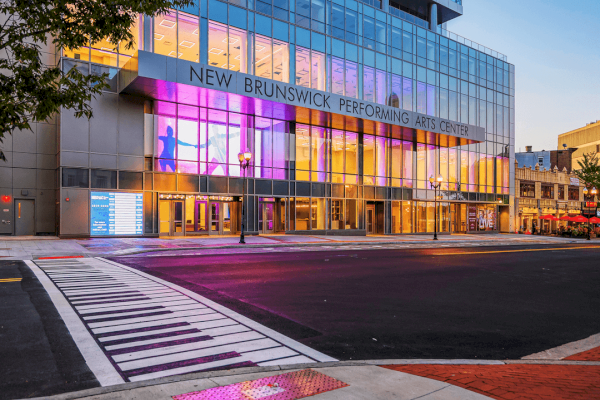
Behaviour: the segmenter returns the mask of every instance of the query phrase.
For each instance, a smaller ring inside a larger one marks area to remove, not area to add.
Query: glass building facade
[[[96,43],[87,48],[62,50],[63,68],[76,67],[89,73],[109,72],[112,92],[119,92],[118,71],[140,51],[254,76],[482,128],[486,139],[478,142],[450,141],[435,133],[401,127],[401,135],[368,124],[340,127],[319,118],[290,118],[227,110],[216,100],[199,105],[161,99],[144,99],[144,168],[133,172],[116,167],[114,185],[105,189],[129,190],[133,187],[144,193],[144,234],[234,233],[240,230],[242,177],[248,177],[247,227],[252,233],[303,232],[335,233],[341,230],[363,234],[433,233],[436,200],[428,178],[442,176],[437,216],[440,232],[501,231],[501,213],[508,213],[514,194],[515,70],[503,55],[428,24],[427,15],[403,6],[402,1],[386,4],[376,1],[328,0],[200,0],[193,6],[153,17],[140,16],[132,29],[136,40],[133,50],[109,43]],[[82,187],[70,174],[86,175],[84,169],[62,164],[62,186],[95,189],[92,178],[105,170],[89,167],[90,177]],[[249,170],[241,171],[237,154],[249,149],[253,155]],[[139,186],[121,187],[121,174],[130,182],[138,171]],[[460,0],[452,1],[462,7]]]

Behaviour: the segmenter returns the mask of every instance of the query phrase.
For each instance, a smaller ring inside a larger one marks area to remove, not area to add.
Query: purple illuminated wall
[[[156,101],[155,146],[155,170],[162,172],[174,172],[190,174],[205,174],[219,176],[241,176],[238,154],[248,149],[254,154],[251,164],[255,167],[247,171],[248,175],[262,178],[287,179],[288,174],[290,134],[288,122],[266,118],[260,118],[249,115]]]

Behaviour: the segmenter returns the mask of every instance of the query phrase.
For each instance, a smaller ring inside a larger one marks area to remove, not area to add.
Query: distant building
[[[517,168],[534,168],[537,164],[540,169],[544,169],[551,170],[551,152],[545,150],[533,152],[531,146],[526,146],[526,152],[521,152],[515,153],[515,158],[518,164]]]
[[[572,169],[572,154],[578,150],[575,148],[566,148],[562,150],[555,150],[547,151],[545,150],[533,152],[531,146],[526,146],[526,152],[515,153],[515,157],[519,168],[534,168],[537,164],[541,170],[553,170],[556,166],[560,172],[561,171],[565,170],[570,173]]]
[[[574,216],[581,213],[581,201],[594,201],[595,199],[586,197],[583,192],[584,184],[574,175],[555,167],[551,170],[544,170],[538,166],[522,168],[515,166],[515,225],[518,231],[531,233],[534,223],[537,231],[550,232],[556,230],[560,224],[565,225],[564,221],[557,221],[539,220],[541,216],[551,214],[558,218],[568,215]]]
[[[600,120],[589,123],[582,127],[558,136],[558,148],[575,148],[572,154],[572,159],[571,161],[572,169],[579,169],[578,162],[583,159],[584,154],[600,152]]]

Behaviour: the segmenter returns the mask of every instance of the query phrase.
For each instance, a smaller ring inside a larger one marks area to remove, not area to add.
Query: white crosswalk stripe
[[[115,374],[114,379],[108,378],[103,380],[112,382],[141,380],[212,369],[257,365],[277,365],[279,359],[282,364],[333,361],[335,360],[273,331],[186,289],[143,273],[134,269],[103,259],[83,258],[75,260],[35,260],[35,264],[27,262],[35,272],[44,275],[54,284],[45,285],[46,289],[56,291],[51,297],[58,298],[57,293],[65,299],[85,328],[85,332],[110,363],[100,360],[85,360],[89,363],[102,361],[102,366],[93,370],[101,370],[104,375]],[[114,368],[113,372],[108,371],[107,364]]]

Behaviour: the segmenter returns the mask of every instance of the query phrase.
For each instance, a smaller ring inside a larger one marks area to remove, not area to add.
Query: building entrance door
[[[229,202],[209,202],[210,218],[210,226],[209,235],[225,235],[237,233],[238,231],[237,227],[239,218],[236,214],[238,211],[237,203]]]
[[[159,226],[160,228],[159,235],[172,236],[181,236],[185,235],[185,213],[184,200],[159,200]]]
[[[275,203],[269,202],[260,202],[259,205],[259,231],[264,234],[275,233]]]
[[[451,204],[451,210],[452,214],[451,219],[451,233],[467,233],[467,215],[466,204],[457,204],[453,203],[455,204]]]
[[[368,204],[366,210],[366,230],[368,235],[375,234],[376,232],[375,205],[373,204]]]
[[[35,235],[35,220],[34,215],[35,211],[34,200],[19,200],[15,200],[15,235],[19,236],[28,235]]]

